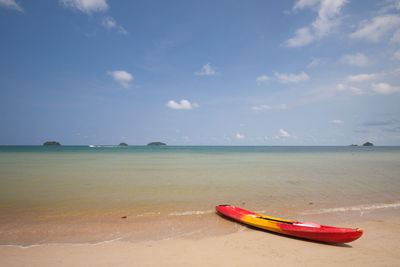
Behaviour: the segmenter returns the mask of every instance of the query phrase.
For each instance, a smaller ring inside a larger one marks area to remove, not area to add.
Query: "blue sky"
[[[0,0],[0,145],[40,144],[48,140],[56,140],[66,145],[101,144],[116,144],[123,142],[133,145],[142,145],[152,141],[163,141],[171,145],[336,145],[361,144],[369,140],[377,145],[400,145],[400,0],[367,1],[332,0],[264,1],[172,1],[84,0]]]

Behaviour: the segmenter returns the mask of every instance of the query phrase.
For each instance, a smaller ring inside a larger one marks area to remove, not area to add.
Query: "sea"
[[[246,230],[245,226],[225,219],[215,213],[215,205],[229,204],[271,216],[299,221],[314,221],[324,224],[346,227],[360,227],[363,221],[400,216],[400,147],[312,146],[308,147],[296,146],[101,146],[0,146],[0,245],[26,247],[47,244],[95,244],[120,240],[135,242],[146,240],[163,240],[177,238],[201,238],[205,236],[226,234]]]

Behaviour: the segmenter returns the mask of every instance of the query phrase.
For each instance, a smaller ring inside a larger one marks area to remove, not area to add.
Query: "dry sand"
[[[43,245],[25,248],[13,246],[0,246],[0,266],[158,266],[314,266],[400,266],[400,218],[389,218],[391,219],[367,221],[359,224],[364,230],[364,234],[360,239],[346,245],[331,245],[297,239],[244,227],[242,231],[224,235],[212,236],[196,239],[180,238],[158,241],[148,241],[134,242],[116,241],[107,243],[88,245]]]

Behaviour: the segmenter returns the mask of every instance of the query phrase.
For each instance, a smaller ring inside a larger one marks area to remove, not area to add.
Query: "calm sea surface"
[[[124,237],[133,239],[138,236],[145,236],[148,222],[165,222],[169,217],[169,233],[188,233],[177,229],[175,220],[200,221],[208,216],[216,217],[213,211],[216,204],[231,204],[279,217],[303,218],[315,214],[342,214],[348,212],[367,213],[373,210],[388,209],[399,215],[400,199],[400,147],[209,147],[205,146],[193,147],[157,147],[135,146],[124,147],[102,146],[92,148],[85,146],[44,147],[40,146],[0,146],[0,244],[27,245],[56,242],[92,242]],[[164,238],[170,236],[160,227],[151,237],[160,236]]]

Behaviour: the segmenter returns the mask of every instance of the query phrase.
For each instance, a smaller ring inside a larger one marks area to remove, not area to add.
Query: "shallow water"
[[[226,225],[213,211],[216,204],[231,204],[279,217],[301,218],[323,214],[342,215],[348,213],[369,213],[374,210],[390,209],[398,213],[400,202],[400,147],[169,147],[149,147],[141,146],[119,147],[57,147],[23,146],[16,147],[2,146],[0,152],[0,244],[33,244],[42,242],[94,242],[122,237],[135,240],[158,238],[212,231],[207,225],[214,227],[215,232],[224,232]],[[148,227],[149,222],[159,222],[159,226]],[[235,226],[229,230],[236,230]]]

